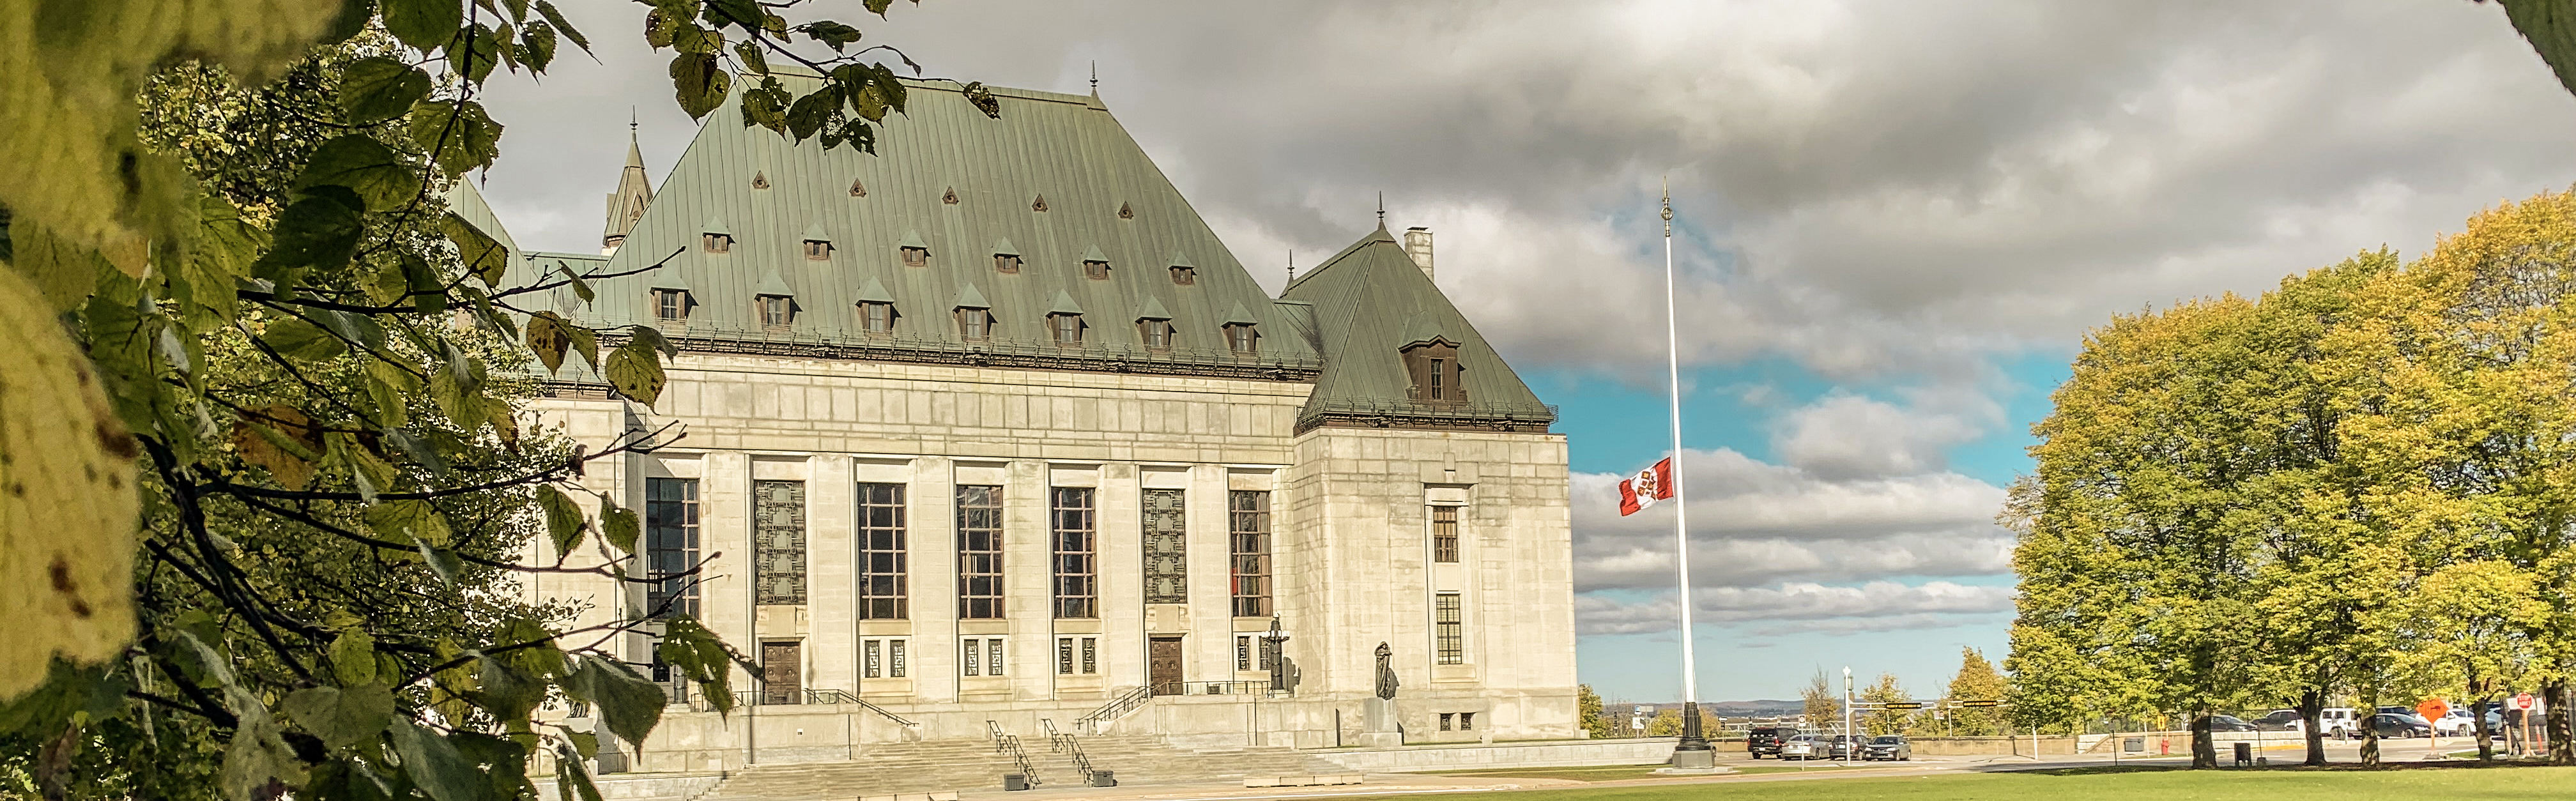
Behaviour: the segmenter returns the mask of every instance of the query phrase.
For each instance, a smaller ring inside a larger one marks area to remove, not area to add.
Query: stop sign
[[[2533,709],[2535,705],[2535,699],[2530,693],[2521,693],[2513,697],[2511,701],[2514,709],[2526,711]]]
[[[2449,710],[2448,704],[2441,699],[2428,699],[2420,702],[2415,707],[2415,711],[2427,721],[2438,721],[2446,715]]]

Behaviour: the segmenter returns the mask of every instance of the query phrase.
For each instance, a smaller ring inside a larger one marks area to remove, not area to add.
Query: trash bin
[[[1114,787],[1118,785],[1114,777],[1114,771],[1093,771],[1090,779],[1089,786],[1096,787]]]
[[[1026,774],[1013,774],[1003,775],[1003,786],[1006,791],[1021,791],[1030,789]]]
[[[2233,744],[2234,763],[2238,766],[2250,767],[2253,763],[2252,747],[2250,743],[2239,742]]]

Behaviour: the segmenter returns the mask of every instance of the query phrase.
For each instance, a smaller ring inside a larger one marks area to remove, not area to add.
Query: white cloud
[[[1964,585],[1940,580],[1914,585],[1877,580],[1854,586],[1831,586],[1808,582],[1789,582],[1769,587],[1710,587],[1695,591],[1694,623],[1751,626],[1750,633],[1763,637],[1800,632],[1846,633],[1895,630],[1915,630],[1990,623],[2013,610],[2013,592],[2009,587]],[[1670,593],[1641,602],[1625,602],[1599,595],[1578,595],[1576,609],[1579,632],[1587,635],[1647,633],[1672,630],[1678,625]]]
[[[1968,398],[1972,410],[1935,410],[1918,406],[1911,408],[1837,391],[1788,414],[1778,423],[1773,446],[1789,465],[1829,479],[1912,475],[1939,471],[1947,467],[1941,449],[1981,437],[1989,423],[2000,418],[2000,408],[1980,395]]]

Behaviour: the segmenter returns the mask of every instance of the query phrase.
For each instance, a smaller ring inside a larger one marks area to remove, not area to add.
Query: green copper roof
[[[786,284],[774,270],[765,274],[754,290],[755,296],[793,297],[795,294]]]
[[[809,241],[830,242],[831,240],[819,221],[807,225],[801,237],[802,241]]]
[[[1170,267],[1184,267],[1195,268],[1196,265],[1189,260],[1187,256],[1178,253],[1174,253],[1167,256],[1165,266]]]
[[[1002,237],[995,240],[991,248],[990,255],[1019,255],[1019,249],[1013,245],[1008,237]]]
[[[1527,415],[1552,415],[1382,226],[1298,279],[1284,293],[1288,299],[1312,302],[1316,312],[1314,331],[1326,363],[1302,417],[1326,410],[1432,408],[1434,404],[1417,404],[1410,400],[1411,380],[1400,355],[1418,324],[1430,324],[1457,347],[1469,407],[1488,409],[1528,409]]]
[[[1162,305],[1158,299],[1148,296],[1141,307],[1137,311],[1135,318],[1139,320],[1169,320],[1172,316]]]
[[[1257,324],[1258,319],[1252,316],[1243,304],[1238,302],[1230,307],[1226,315],[1220,322],[1227,325],[1242,324]]]
[[[1217,366],[1247,364],[1226,353],[1222,317],[1249,317],[1267,333],[1258,363],[1284,362],[1300,378],[1317,358],[1290,313],[1274,303],[1097,98],[996,87],[1003,116],[992,120],[968,103],[953,81],[909,81],[908,114],[891,116],[878,128],[877,155],[792,140],[762,128],[739,125],[739,93],[709,116],[604,271],[640,270],[668,258],[658,270],[593,282],[599,299],[577,317],[587,325],[654,324],[649,289],[688,287],[695,302],[682,335],[690,338],[837,343],[885,343],[864,335],[855,305],[874,279],[903,319],[893,337],[909,347],[955,350],[1030,348],[1046,357],[1146,358],[1141,332],[1124,325],[1097,325],[1077,350],[1053,347],[1044,316],[1063,305],[1120,314],[1154,300],[1171,313],[1177,348],[1156,357]],[[753,294],[771,275],[794,290],[801,312],[789,332],[763,331],[754,315]],[[1084,276],[1083,258],[1137,265],[1176,254],[1198,268],[1194,285],[1176,286],[1166,270],[1117,270],[1105,281]],[[994,317],[990,342],[964,342],[946,311],[959,305],[985,305]],[[984,246],[1014,245],[1024,262],[1018,274],[998,273]],[[829,259],[807,259],[799,234],[817,226],[832,237]],[[926,267],[905,266],[897,248],[915,242],[932,254]],[[707,231],[733,235],[729,253],[707,253],[699,243]],[[791,92],[811,91],[819,81],[780,70]],[[766,175],[769,189],[752,189],[753,175]],[[1043,196],[1046,212],[1031,208]]]
[[[916,230],[907,230],[898,243],[898,247],[926,249],[929,247]]]
[[[882,282],[875,277],[871,275],[855,299],[861,302],[891,303],[895,302],[895,298],[887,291]]]
[[[1049,315],[1066,314],[1080,315],[1084,313],[1082,309],[1067,291],[1059,290],[1052,305],[1048,307],[1045,313]]]
[[[709,217],[700,229],[701,234],[717,234],[729,236],[734,234],[721,218]],[[651,211],[648,207],[648,216]]]

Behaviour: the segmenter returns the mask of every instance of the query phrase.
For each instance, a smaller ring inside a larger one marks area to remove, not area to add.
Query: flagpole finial
[[[1384,201],[1384,194],[1382,190],[1378,192],[1377,213],[1377,218],[1381,227],[1384,227],[1386,213]]]
[[[1661,217],[1664,222],[1664,233],[1668,239],[1671,234],[1671,223],[1673,216],[1670,200],[1669,187],[1669,180],[1668,175],[1664,180],[1664,186],[1662,204]]]
[[[1095,59],[1090,61],[1090,74],[1089,83],[1092,97],[1098,98],[1098,90],[1097,61]]]
[[[1287,251],[1287,274],[1289,283],[1293,283],[1295,278],[1294,255],[1293,247]]]

